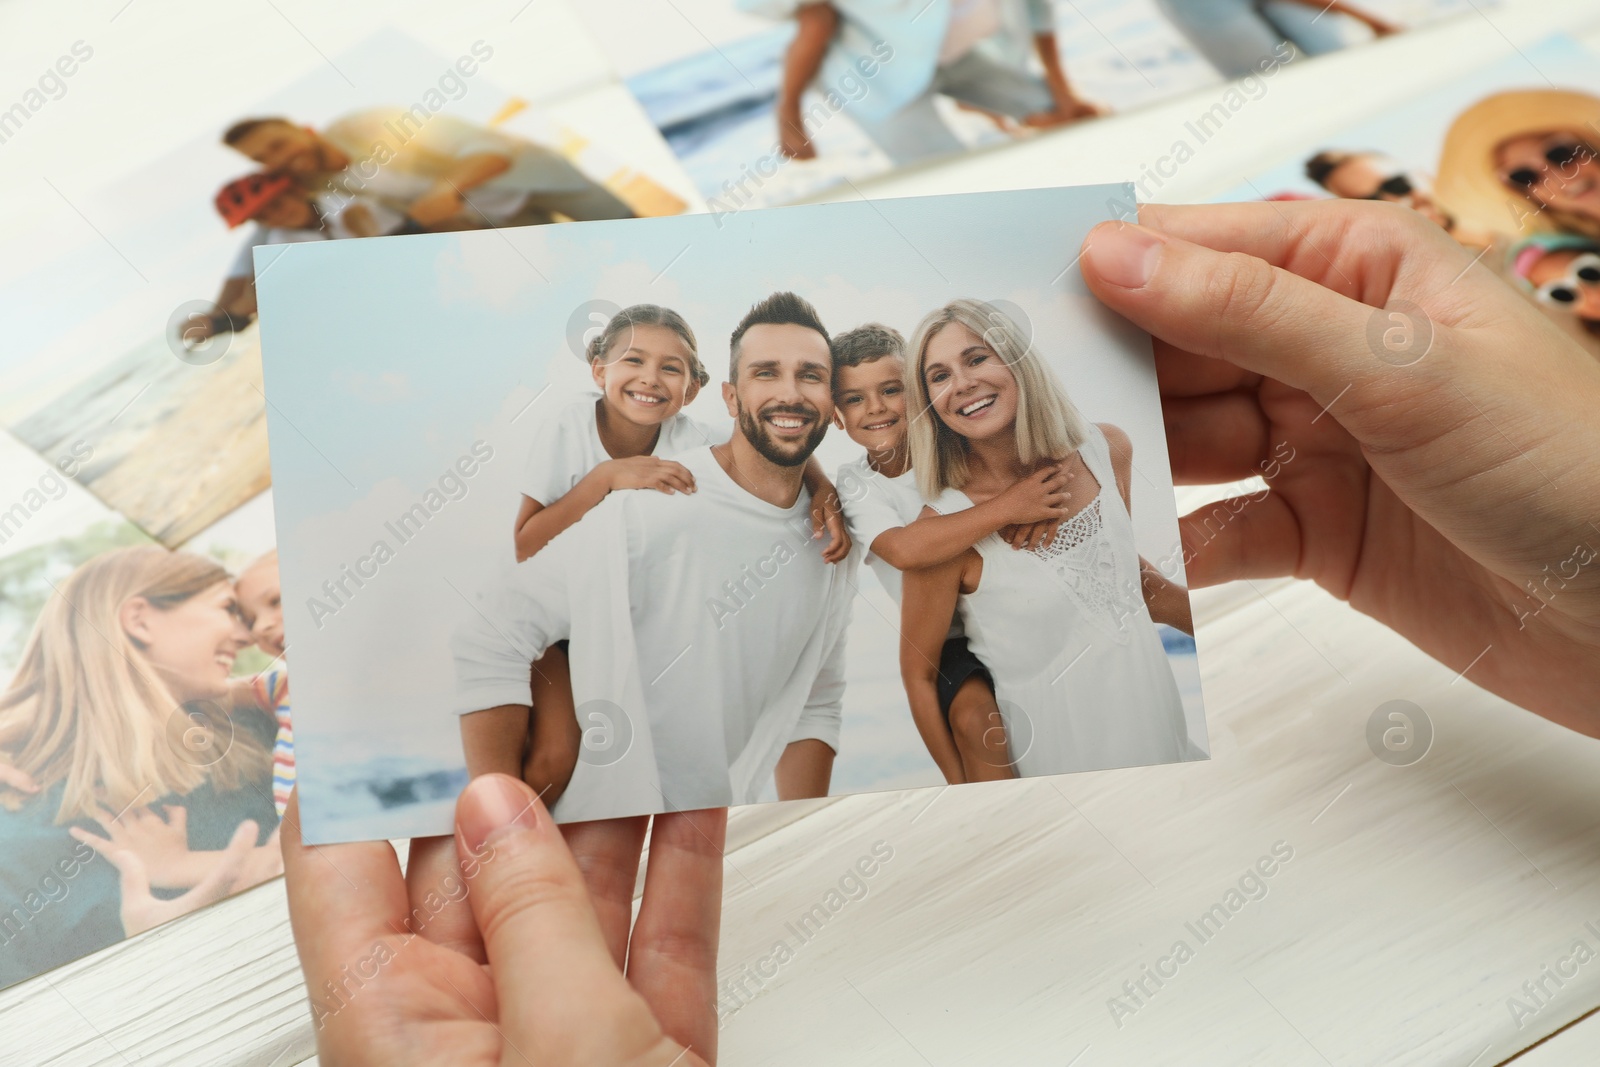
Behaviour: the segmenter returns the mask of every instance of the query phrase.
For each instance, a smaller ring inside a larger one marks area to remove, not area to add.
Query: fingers
[[[1227,499],[1192,512],[1179,520],[1186,578],[1190,589],[1242,579],[1295,575],[1301,558],[1302,540],[1299,521],[1280,494],[1265,492],[1253,496]]]
[[[393,847],[382,841],[322,846],[305,845],[301,840],[297,791],[293,793],[280,828],[290,917],[297,947],[308,986],[315,990],[339,976],[341,968],[368,952],[377,939],[405,932],[408,903],[406,888]]]
[[[1192,397],[1243,389],[1255,389],[1261,382],[1263,377],[1224,361],[1199,357],[1158,339],[1153,344],[1159,391],[1163,399],[1175,397]]]
[[[407,929],[427,940],[459,952],[479,963],[488,961],[481,935],[466,897],[470,890],[457,855],[454,836],[412,839],[405,874],[408,902]]]
[[[577,823],[563,827],[563,835],[582,875],[609,951],[619,971],[623,968],[627,956],[629,931],[632,920],[632,906],[640,858],[649,822],[649,816]]]
[[[1367,444],[1401,446],[1403,437],[1416,431],[1397,428],[1390,412],[1394,403],[1436,385],[1443,358],[1403,367],[1377,358],[1367,336],[1375,309],[1272,263],[1305,260],[1304,245],[1286,244],[1275,227],[1256,239],[1227,232],[1219,245],[1243,245],[1267,256],[1224,252],[1144,227],[1118,222],[1098,225],[1086,241],[1082,264],[1089,287],[1109,306],[1175,349],[1223,360],[1249,372],[1268,376],[1309,394],[1322,407],[1340,406],[1332,413]],[[1220,228],[1209,222],[1189,227],[1210,234]]]
[[[1269,451],[1268,426],[1255,392],[1233,391],[1199,398],[1163,398],[1162,410],[1175,485],[1212,484],[1237,480],[1261,473]]]
[[[11,764],[7,762],[0,762],[0,787],[8,787],[27,794],[35,794],[40,791],[40,787],[32,776]]]
[[[97,836],[78,827],[69,827],[69,833],[75,839],[90,846],[97,852],[116,863],[113,857],[113,852],[122,851],[111,840]]]
[[[719,941],[727,809],[658,814],[654,821],[644,895],[629,950],[628,979],[647,1001],[668,1036],[711,1061],[715,1056],[717,1031],[716,1000],[716,963]]]
[[[667,460],[659,460],[658,475],[663,482],[680,492],[693,493],[696,488],[694,477],[688,469],[680,463]]]
[[[472,779],[457,802],[458,857],[484,856],[469,899],[483,935],[509,1040],[536,1062],[599,1062],[587,1052],[612,1037],[600,1022],[630,995],[607,946],[580,871],[548,812],[523,782],[505,775],[489,774]]]
[[[831,537],[830,542],[824,550],[822,557],[825,563],[836,564],[844,560],[849,554],[852,544],[845,521],[841,513],[835,510],[829,510],[825,516],[825,526]]]

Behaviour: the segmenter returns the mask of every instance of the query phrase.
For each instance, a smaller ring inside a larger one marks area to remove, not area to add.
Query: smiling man
[[[834,566],[823,561],[822,543],[813,539],[803,471],[833,415],[829,336],[809,302],[781,291],[752,307],[730,339],[730,380],[722,390],[737,427],[728,441],[675,456],[695,477],[695,494],[616,491],[490,591],[456,634],[457,714],[530,705],[529,667],[552,643],[568,637],[575,703],[586,740],[578,768],[553,813],[563,822],[755,802],[774,779],[780,800],[826,795],[839,738],[844,679],[844,639],[853,594],[855,555]]]

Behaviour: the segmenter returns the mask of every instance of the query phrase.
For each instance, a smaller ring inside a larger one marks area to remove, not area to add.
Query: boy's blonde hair
[[[242,789],[252,774],[267,775],[271,757],[248,730],[234,728],[226,708],[202,701],[180,706],[123,627],[119,612],[131,598],[144,598],[159,610],[169,610],[230,577],[222,567],[198,556],[154,546],[139,546],[110,551],[80,566],[47,602],[25,647],[19,669],[0,699],[0,740],[14,765],[46,788],[64,779],[65,787],[56,823],[94,817],[98,805],[117,812],[139,799],[189,793],[209,779],[219,790]],[[184,748],[181,734],[197,724],[232,740],[220,758],[206,766]],[[0,787],[0,805],[16,811],[29,797]]]
[[[696,339],[686,320],[677,311],[653,304],[637,304],[626,308],[613,315],[601,332],[590,340],[586,353],[587,360],[592,364],[603,362],[610,349],[622,335],[636,326],[649,325],[665,327],[677,334],[688,348],[691,379],[702,388],[709,382],[709,375],[699,358]]]
[[[1020,462],[1029,466],[1043,461],[1064,459],[1079,449],[1089,438],[1088,422],[1076,408],[1029,338],[1007,314],[983,300],[957,299],[925,316],[914,333],[904,374],[908,398],[909,446],[919,492],[930,501],[949,488],[962,489],[968,481],[968,441],[946,425],[932,409],[924,372],[928,344],[941,330],[956,322],[981,339],[1011,369],[1020,393],[1015,432]]]

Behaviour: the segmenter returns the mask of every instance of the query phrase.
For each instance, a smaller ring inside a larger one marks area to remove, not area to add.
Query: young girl
[[[519,563],[536,553],[616,489],[650,489],[667,493],[696,491],[688,469],[666,457],[712,442],[713,436],[681,411],[710,379],[698,356],[695,335],[679,313],[656,305],[641,304],[618,311],[589,345],[586,353],[599,398],[581,397],[566,406],[537,433],[525,468],[522,502],[515,523],[515,549]],[[576,765],[582,736],[574,705],[564,641],[534,664],[531,681],[532,725],[516,710],[494,709],[463,716],[461,729],[469,774],[499,772],[521,777],[550,805],[563,793]],[[813,518],[819,537],[825,528],[832,538],[822,557],[829,562],[842,561],[851,549],[835,493],[813,458],[806,468],[806,483],[814,499]]]

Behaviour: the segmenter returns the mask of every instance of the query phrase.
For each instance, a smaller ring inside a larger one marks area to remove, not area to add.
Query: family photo
[[[175,548],[270,486],[261,380],[253,249],[384,235],[677,214],[693,194],[619,146],[649,126],[630,99],[614,99],[573,116],[559,105],[502,88],[537,80],[485,40],[469,41],[458,55],[443,55],[394,29],[386,29],[241,111],[209,124],[186,143],[72,201],[95,223],[81,241],[51,240],[17,252],[38,258],[40,275],[4,294],[16,303],[17,342],[0,359],[0,423],[36,451],[53,458],[79,438],[95,444],[95,458],[78,479],[87,489],[162,543]]]
[[[1470,0],[829,0],[650,0],[647,20],[626,0],[597,0],[582,9],[598,41],[714,211],[792,202],[832,186],[1032,136],[1391,35],[1445,16],[1474,10]]]
[[[1600,75],[1595,74],[1600,56],[1571,38],[1556,38],[1394,110],[1383,118],[1346,132],[1338,143],[1310,153],[1301,164],[1281,167],[1226,195],[1225,199],[1299,199],[1328,197],[1393,202],[1412,209],[1444,229],[1595,356],[1600,359]]]
[[[527,780],[562,821],[1177,762],[1208,755],[1188,600],[1149,345],[1092,309],[1066,254],[1126,186],[884,202],[741,213],[732,232],[701,215],[634,226],[624,253],[609,222],[516,233],[518,248],[464,233],[397,243],[365,291],[343,294],[340,313],[320,293],[330,270],[363,277],[383,242],[360,242],[272,260],[263,273],[275,468],[296,474],[278,490],[287,630],[295,638],[299,780],[308,838],[348,839],[431,827],[467,778],[496,770]],[[1025,217],[1043,218],[1060,236],[1018,256],[971,256],[972,241]],[[522,275],[469,302],[460,271],[486,278],[519,260],[569,265],[559,283]],[[338,386],[357,366],[392,383],[380,402]],[[404,769],[416,788],[375,803],[371,780]],[[435,343],[480,353],[470,370],[429,360]],[[358,686],[336,666],[354,655],[377,671]],[[402,330],[382,318],[397,299],[413,310]]]
[[[0,708],[0,895],[0,988],[22,981],[274,877],[283,870],[276,832],[294,782],[293,738],[276,556],[271,547],[270,501],[261,501],[199,536],[191,550],[165,549],[70,483],[76,469],[48,465],[7,436],[0,446]]]

